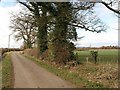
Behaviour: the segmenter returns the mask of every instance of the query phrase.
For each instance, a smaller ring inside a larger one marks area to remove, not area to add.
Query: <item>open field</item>
[[[79,73],[79,74],[81,77],[85,77],[86,79],[90,81],[100,83],[104,85],[102,86],[109,87],[113,87],[111,88],[118,87],[118,50],[116,49],[100,49],[96,50],[98,51],[97,63],[95,66],[94,61],[94,60],[90,52],[90,51],[94,51],[91,49],[91,50],[81,51],[76,51],[75,54],[76,52],[78,56],[78,60],[81,64],[82,62],[82,64],[74,68],[73,71]],[[87,59],[88,57],[88,61]]]
[[[118,50],[116,49],[98,49],[97,52],[98,50],[98,55],[97,59],[98,63],[117,63],[118,61]],[[89,62],[94,62],[94,61],[91,55],[90,51],[94,51],[92,50],[89,50],[85,51],[78,51],[74,52],[77,53],[79,61],[82,63],[86,62],[87,61],[87,57]]]

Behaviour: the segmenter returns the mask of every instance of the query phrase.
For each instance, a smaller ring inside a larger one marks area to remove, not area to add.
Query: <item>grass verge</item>
[[[12,62],[10,58],[10,54],[8,54],[3,58],[2,65],[2,88],[13,88],[14,83],[14,79],[13,75],[14,75],[13,71],[13,67]]]
[[[75,87],[79,87],[94,88],[100,88],[105,87],[103,85],[99,83],[95,83],[91,81],[89,81],[83,77],[79,77],[81,76],[77,73],[73,72],[68,69],[64,68],[65,67],[60,68],[54,65],[52,65],[43,61],[41,61],[31,56],[23,55],[30,60],[34,61],[35,63],[44,68],[58,76],[65,80],[69,81],[75,85],[77,86]]]

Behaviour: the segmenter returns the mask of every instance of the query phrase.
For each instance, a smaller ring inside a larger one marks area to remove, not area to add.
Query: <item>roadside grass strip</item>
[[[2,89],[2,62],[0,62],[0,89]]]
[[[13,67],[12,62],[10,58],[10,54],[8,54],[4,57],[6,58],[3,58],[2,65],[2,88],[13,88],[14,82],[14,78]]]

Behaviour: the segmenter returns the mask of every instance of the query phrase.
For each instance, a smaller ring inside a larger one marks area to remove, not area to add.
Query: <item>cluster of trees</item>
[[[22,49],[16,48],[0,48],[0,54],[2,55],[7,52],[12,51],[22,51]]]
[[[93,49],[120,49],[120,47],[118,46],[102,46],[100,47],[78,47],[77,46],[76,51],[83,51]]]
[[[100,47],[100,49],[119,49],[120,47],[118,46],[104,46]]]
[[[23,39],[25,48],[32,48],[34,44],[35,46],[37,43],[37,48],[39,49],[39,53],[40,57],[45,58],[44,53],[46,53],[46,51],[51,58],[50,58],[58,63],[65,64],[67,64],[65,63],[71,60],[75,60],[74,54],[73,52],[75,48],[73,41],[77,40],[77,34],[76,29],[80,28],[78,29],[82,30],[83,29],[87,31],[97,32],[98,33],[102,31],[106,30],[106,27],[95,14],[93,8],[95,5],[95,3],[87,2],[32,2],[26,1],[28,2],[21,2],[20,0],[16,0],[26,8],[23,8],[27,10],[23,11],[22,11],[15,15],[15,14],[12,15],[11,24],[11,29],[16,33],[15,36],[16,40],[18,40]],[[103,3],[106,7],[109,7],[108,3],[107,5]]]

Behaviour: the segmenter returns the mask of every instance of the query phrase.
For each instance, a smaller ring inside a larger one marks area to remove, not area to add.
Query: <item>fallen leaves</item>
[[[106,88],[108,87],[113,88],[117,88],[118,86],[118,68],[117,64],[102,64],[96,65],[89,63],[91,64],[87,64],[81,65],[74,70],[74,72],[79,73],[79,76],[86,78],[88,81],[93,81],[91,82],[99,83],[103,84]]]

